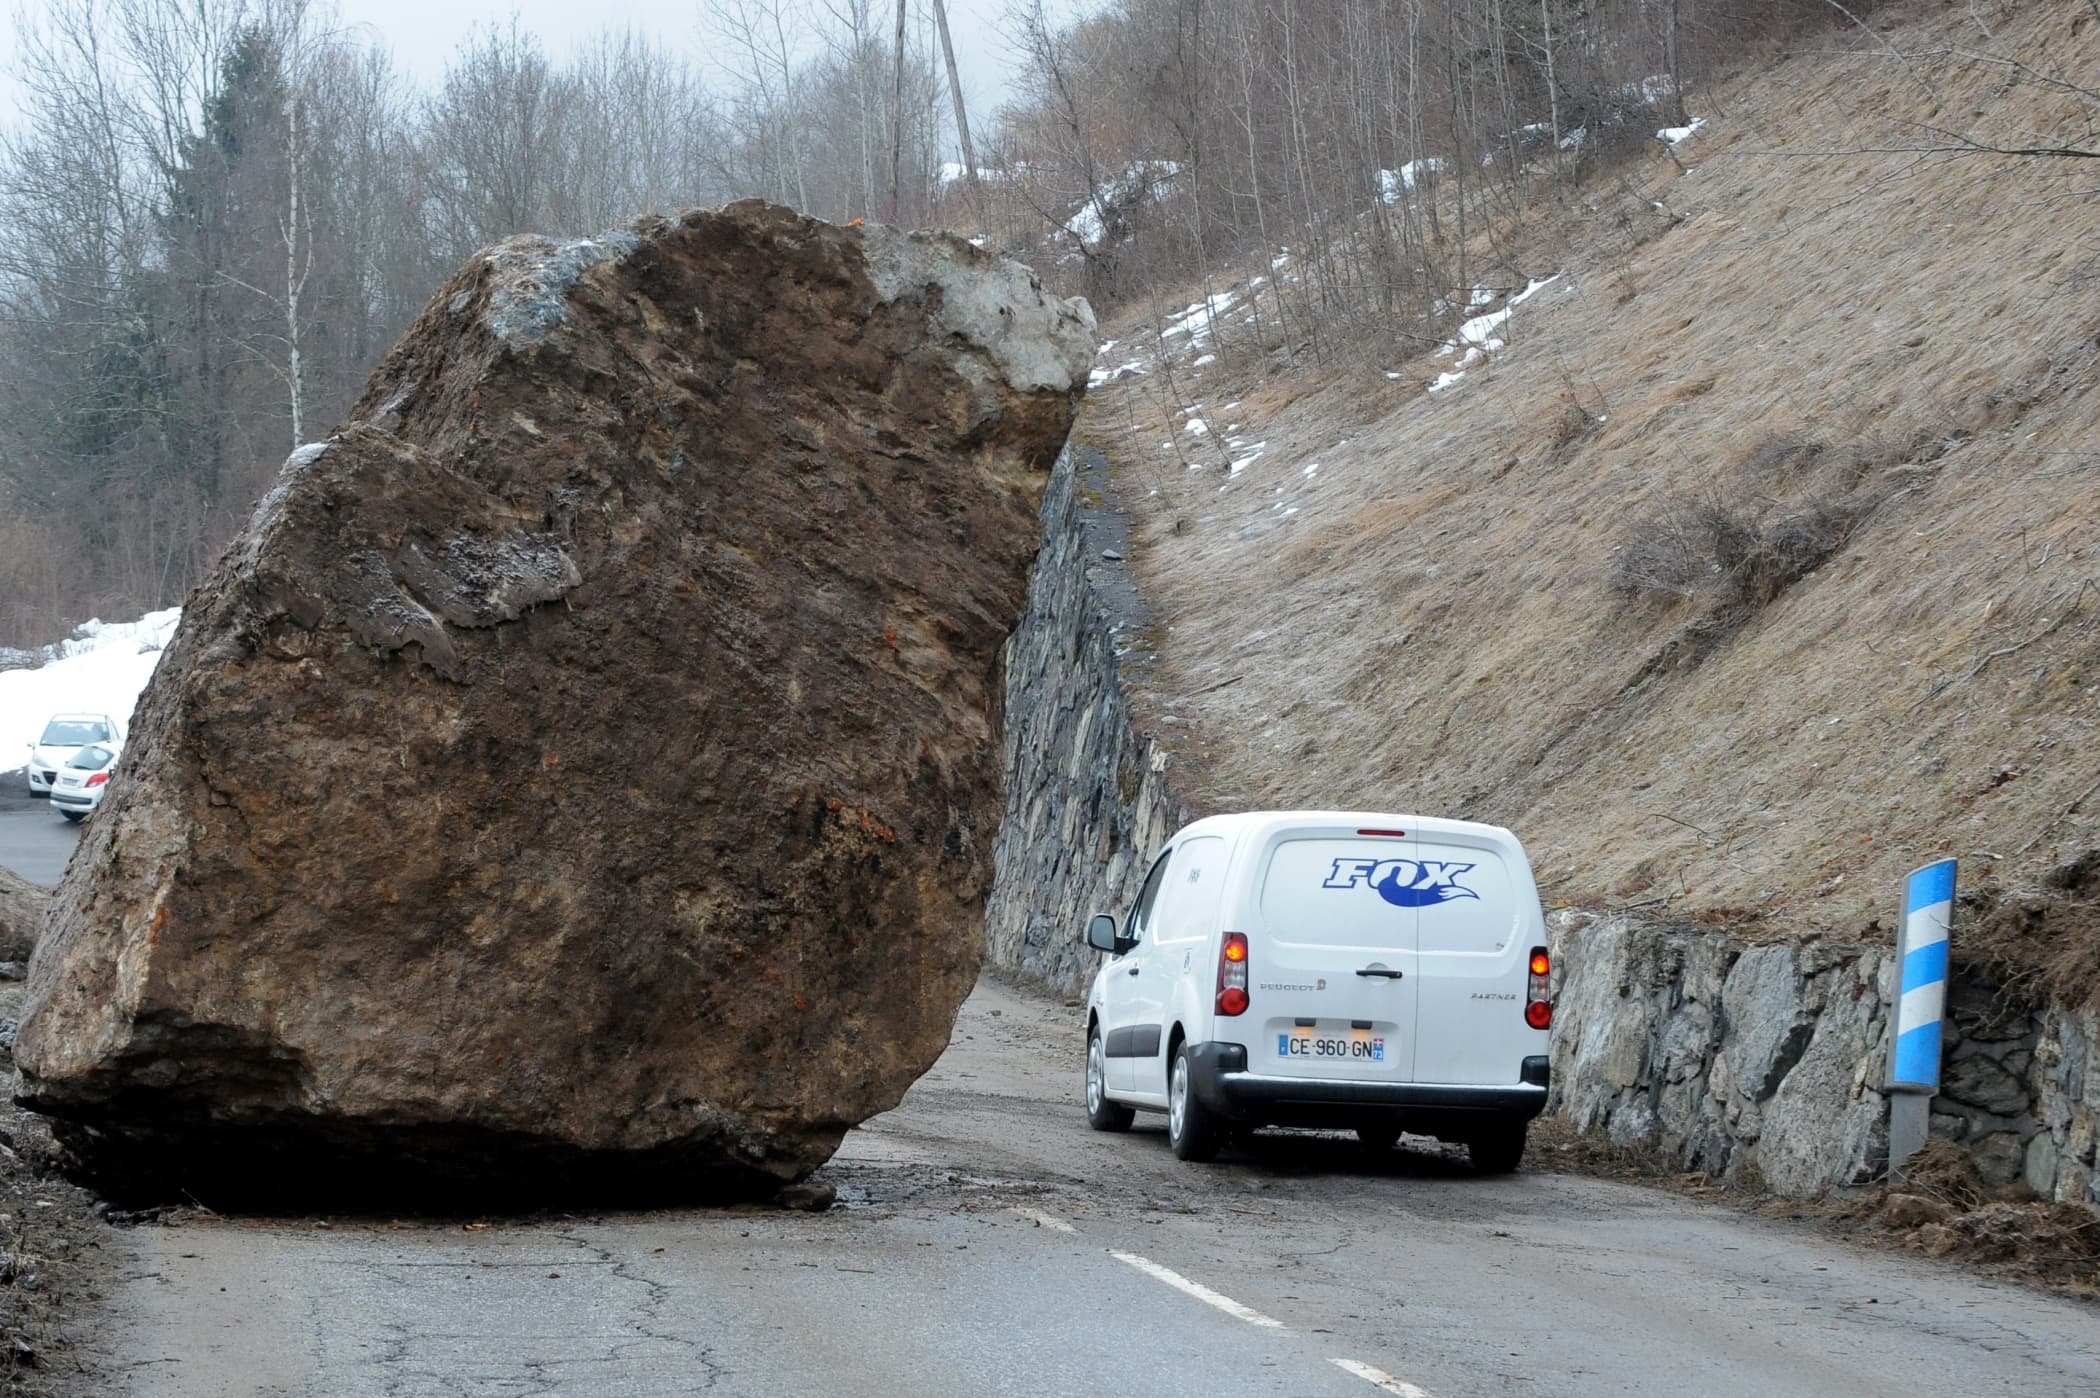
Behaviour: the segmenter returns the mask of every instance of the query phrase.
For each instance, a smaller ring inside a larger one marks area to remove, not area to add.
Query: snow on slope
[[[70,638],[42,648],[43,664],[38,668],[0,672],[0,770],[11,770],[24,764],[27,746],[38,738],[51,715],[60,711],[106,714],[127,722],[180,618],[180,608],[169,608],[127,623],[86,622]]]

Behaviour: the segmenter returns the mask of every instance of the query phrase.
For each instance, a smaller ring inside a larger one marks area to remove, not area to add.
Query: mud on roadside
[[[10,1049],[23,991],[20,982],[0,982],[0,1169],[0,1394],[63,1398],[105,1391],[80,1358],[74,1336],[102,1298],[105,1277],[113,1262],[108,1244],[113,1231],[106,1206],[96,1195],[67,1181],[55,1168],[56,1149],[44,1119],[13,1104],[18,1082]]]
[[[1526,1166],[1635,1182],[1769,1217],[1807,1221],[1854,1244],[1947,1261],[1992,1278],[2013,1281],[2081,1299],[2100,1300],[2100,1215],[2076,1205],[2061,1205],[2023,1197],[2018,1189],[1993,1193],[1978,1176],[1973,1160],[1958,1147],[1936,1141],[1917,1157],[1905,1183],[1881,1182],[1811,1202],[1781,1198],[1750,1173],[1726,1182],[1700,1172],[1679,1172],[1658,1156],[1576,1132],[1564,1122],[1544,1118],[1534,1125]]]

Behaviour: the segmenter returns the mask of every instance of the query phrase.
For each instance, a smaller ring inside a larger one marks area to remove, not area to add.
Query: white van
[[[1209,1160],[1229,1133],[1268,1124],[1352,1128],[1367,1147],[1390,1148],[1403,1129],[1465,1144],[1477,1169],[1495,1174],[1517,1168],[1529,1123],[1545,1105],[1549,1081],[1550,969],[1540,901],[1524,850],[1509,830],[1469,822],[1387,814],[1297,811],[1236,814],[1203,819],[1180,831],[1157,856],[1125,925],[1098,914],[1087,929],[1088,944],[1111,955],[1094,980],[1087,1007],[1086,1106],[1094,1129],[1125,1130],[1137,1107],[1167,1112],[1171,1147],[1182,1160]]]

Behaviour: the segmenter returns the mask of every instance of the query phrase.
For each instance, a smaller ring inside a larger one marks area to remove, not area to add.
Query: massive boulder
[[[37,931],[49,897],[49,890],[24,880],[6,868],[0,866],[0,962],[22,962],[27,960],[37,940]]]
[[[187,610],[136,716],[120,782],[86,831],[33,962],[18,1050],[26,1103],[47,1114],[80,1165],[114,1192],[250,1200],[278,1185],[326,1201],[455,1191],[474,1204],[581,1196],[718,1198],[772,1192],[826,1160],[850,1125],[891,1106],[943,1048],[975,974],[999,803],[998,664],[1036,553],[1040,494],[1083,392],[1095,337],[1086,305],[1049,296],[1026,270],[948,237],[826,224],[748,203],[637,223],[590,241],[511,240],[478,256],[441,289],[330,440],[298,451]]]

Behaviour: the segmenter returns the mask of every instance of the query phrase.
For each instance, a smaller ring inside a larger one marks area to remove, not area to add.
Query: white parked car
[[[1510,831],[1482,824],[1404,815],[1337,812],[1258,812],[1208,818],[1186,827],[1160,852],[1123,927],[1107,914],[1092,918],[1086,941],[1111,956],[1096,975],[1087,1004],[1086,1106],[1095,1129],[1124,1130],[1138,1108],[1166,1112],[1173,1151],[1183,1160],[1209,1160],[1231,1132],[1272,1124],[1353,1129],[1366,1146],[1389,1149],[1403,1130],[1465,1144],[1477,1169],[1494,1174],[1518,1167],[1529,1123],[1545,1105],[1549,1083],[1550,963],[1540,902],[1524,850]]]
[[[57,779],[58,770],[82,748],[92,744],[119,744],[124,738],[123,725],[105,714],[61,713],[50,717],[40,739],[31,745],[27,773],[28,789],[32,795],[49,795]]]
[[[118,754],[114,745],[95,744],[81,748],[58,770],[50,798],[53,808],[69,821],[78,822],[97,806],[106,794]]]

